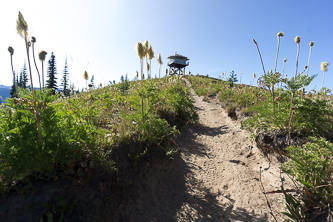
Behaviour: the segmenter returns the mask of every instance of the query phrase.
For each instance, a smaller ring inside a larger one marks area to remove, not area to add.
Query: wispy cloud
[[[207,74],[219,71],[224,70],[221,68],[217,69],[215,69],[208,72],[207,73]]]

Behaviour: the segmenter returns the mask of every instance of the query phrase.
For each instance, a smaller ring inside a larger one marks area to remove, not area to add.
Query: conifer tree
[[[48,62],[48,66],[47,75],[48,79],[46,81],[46,87],[51,89],[54,88],[55,90],[58,89],[57,83],[57,79],[56,74],[57,76],[56,62],[54,53],[52,51],[50,59]]]
[[[90,82],[90,83],[94,88],[94,75],[92,75]]]
[[[66,56],[64,69],[63,72],[63,78],[61,80],[61,84],[63,93],[67,96],[68,94],[69,96],[69,91],[70,91],[68,86],[70,85],[68,84],[69,80],[68,78],[69,78],[68,68],[67,61],[67,56]]]
[[[20,77],[20,87],[24,89],[28,88],[29,86],[28,84],[29,80],[27,70],[26,64],[24,61],[24,65],[22,69],[21,68]]]
[[[16,82],[14,77],[13,78],[13,84],[12,84],[10,92],[11,98],[15,98],[16,97],[17,98],[18,97],[16,91],[17,93],[16,86]],[[15,77],[15,73],[13,70],[14,74]]]
[[[22,69],[20,72],[20,75],[18,79],[18,87],[24,88],[23,87],[23,78]]]

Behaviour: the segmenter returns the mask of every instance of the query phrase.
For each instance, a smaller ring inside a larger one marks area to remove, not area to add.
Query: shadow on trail
[[[194,128],[194,132],[197,132],[195,133],[200,134],[208,136],[212,136],[212,137],[224,134],[229,132],[228,127],[226,125],[218,127],[211,127],[205,126],[201,124],[196,124],[198,125],[193,125],[192,128]]]
[[[128,195],[130,197],[121,209],[122,221],[229,221],[248,221],[263,222],[269,220],[268,215],[258,218],[254,212],[249,212],[245,209],[241,208],[235,208],[235,201],[221,192],[215,193],[194,175],[195,165],[188,162],[178,153],[174,160],[164,160],[159,162],[155,161],[143,172],[138,176],[139,180],[135,182],[134,186]],[[207,156],[207,147],[204,145],[195,141],[196,135],[199,131],[203,130],[202,126],[192,126],[183,131],[182,135],[178,140],[177,148],[185,155],[193,154],[201,156]],[[226,204],[221,204],[220,200],[225,200]],[[217,129],[209,129],[206,127],[207,130],[215,131]]]

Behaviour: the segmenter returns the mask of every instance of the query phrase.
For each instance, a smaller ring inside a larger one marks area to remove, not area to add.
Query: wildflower
[[[327,68],[329,64],[328,62],[322,62],[320,66],[321,70],[324,72],[328,71],[327,70]]]
[[[24,19],[22,14],[21,13],[20,11],[18,17],[18,18],[16,22],[17,22],[16,28],[19,35],[24,38],[28,35],[27,33],[28,29],[28,25]]]
[[[300,38],[301,37],[297,36],[294,38],[295,43],[298,44],[300,43]]]
[[[278,38],[279,37],[283,37],[284,36],[283,32],[278,32],[280,33],[277,33]]]
[[[314,43],[312,40],[309,44],[310,48],[311,47],[315,44]]]
[[[138,42],[136,45],[136,50],[138,55],[140,59],[143,59],[145,55],[145,50],[143,45],[141,44],[143,43]]]

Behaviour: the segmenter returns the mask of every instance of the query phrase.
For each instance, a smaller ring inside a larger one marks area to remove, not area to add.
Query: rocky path
[[[280,178],[279,163],[275,160],[270,161],[250,142],[248,133],[240,128],[240,123],[229,118],[217,100],[204,101],[192,92],[195,103],[201,122],[197,125],[189,125],[182,129],[182,134],[177,140],[177,147],[180,151],[174,160],[156,164],[147,171],[140,175],[143,182],[135,185],[132,202],[121,208],[121,213],[126,221],[275,221],[269,212],[260,182],[260,166],[262,166],[262,181],[267,192],[280,188]],[[273,194],[268,197],[278,221],[283,221],[280,212],[285,210],[283,196],[278,194]]]

